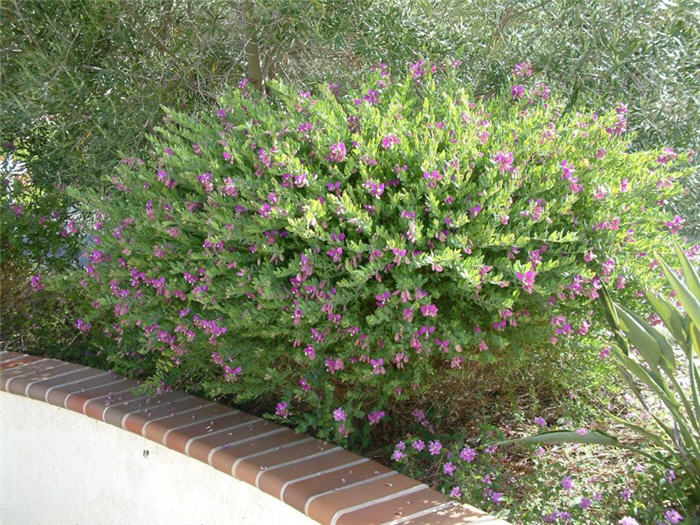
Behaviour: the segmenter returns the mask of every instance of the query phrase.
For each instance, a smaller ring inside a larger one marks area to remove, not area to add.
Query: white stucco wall
[[[311,525],[316,522],[278,500],[209,466],[139,436],[62,408],[0,391],[0,522],[4,525],[149,524],[247,524]]]

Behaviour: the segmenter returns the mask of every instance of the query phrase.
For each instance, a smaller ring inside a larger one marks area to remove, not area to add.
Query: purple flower
[[[75,327],[79,330],[85,332],[89,331],[91,328],[91,324],[84,322],[82,319],[78,318],[75,323]]]
[[[452,476],[457,468],[454,464],[448,461],[443,466],[443,472],[449,476]]]
[[[523,274],[524,273],[516,273],[517,278],[521,281],[523,290],[525,290],[528,294],[532,294],[537,273],[531,270],[529,270]]]
[[[421,312],[424,316],[429,317],[437,317],[438,311],[437,307],[433,304],[428,304],[430,305],[425,305],[421,306]]]
[[[495,504],[499,504],[501,503],[501,499],[504,495],[504,493],[497,492],[493,491],[491,491],[490,496],[492,500]]]
[[[327,253],[331,258],[333,262],[342,262],[342,256],[343,250],[341,247],[331,248]]]
[[[30,284],[33,290],[35,291],[39,291],[43,289],[45,285],[41,282],[42,280],[42,275],[43,274],[39,273],[30,277]]]
[[[344,363],[341,358],[337,358],[337,359],[332,356],[326,359],[324,364],[329,372],[333,374],[337,371],[344,369]]]
[[[513,165],[514,157],[512,152],[499,151],[494,155],[493,160],[499,167],[500,173],[511,172],[513,171]]]
[[[412,443],[412,447],[417,451],[419,452],[425,449],[425,445],[424,441],[419,439],[420,440],[417,440]]]
[[[450,496],[450,497],[458,499],[459,498],[461,498],[462,494],[460,488],[461,487],[455,486],[451,489]]]
[[[460,455],[459,453],[461,459],[468,463],[472,462],[476,457],[477,455],[476,451],[471,448],[467,446],[466,446],[460,451]]]
[[[528,63],[524,61],[514,66],[513,73],[516,77],[530,77],[532,74],[532,66]]]
[[[548,426],[547,425],[547,423],[545,419],[539,416],[534,418],[534,423],[542,427]]]
[[[378,360],[372,359],[371,358],[370,363],[373,368],[373,374],[376,375],[382,375],[386,373],[386,371],[383,365],[383,358],[379,358]]]
[[[563,489],[568,491],[572,489],[573,487],[573,482],[571,478],[567,476],[562,479],[561,484],[561,485]]]
[[[685,219],[679,215],[676,215],[672,220],[666,223],[666,225],[669,229],[672,234],[676,234],[682,229],[684,222],[685,224]]]
[[[367,416],[368,420],[370,423],[370,425],[374,425],[380,422],[380,420],[384,418],[386,414],[385,413],[384,411],[377,411],[375,410]]]
[[[290,403],[286,402],[280,402],[276,405],[276,409],[275,414],[280,417],[287,418],[288,418],[290,414],[288,408]]]
[[[391,457],[392,461],[399,461],[407,456],[406,455],[402,450],[400,450],[396,449],[393,453]]]
[[[197,176],[197,180],[201,183],[205,192],[209,193],[213,191],[212,174],[209,172],[205,172],[205,173]]]
[[[524,91],[524,87],[522,85],[518,84],[519,85],[512,85],[510,89],[511,96],[515,99],[520,99],[523,95]]]
[[[663,515],[665,520],[671,525],[675,525],[679,523],[683,520],[683,516],[675,510],[670,509],[665,511]]]
[[[383,138],[381,143],[384,150],[390,149],[391,148],[395,145],[400,143],[400,139],[394,134],[389,134],[384,137]]]
[[[314,347],[311,345],[307,345],[307,346],[304,350],[304,354],[312,361],[314,360],[316,356],[316,352]]]
[[[339,163],[343,161],[346,157],[346,147],[343,142],[339,142],[331,145],[330,149],[329,158],[331,162]]]
[[[679,156],[675,153],[674,148],[665,148],[662,155],[657,158],[657,162],[662,164],[666,164],[674,160]]]
[[[582,497],[579,503],[582,509],[586,510],[592,506],[592,501],[591,499],[586,497]]]
[[[338,422],[341,421],[345,421],[346,419],[346,415],[342,407],[339,407],[333,411],[333,416],[334,420]]]
[[[385,188],[385,184],[377,182],[372,180],[369,180],[364,183],[364,186],[374,198],[380,198],[384,192]]]
[[[429,445],[428,449],[431,455],[437,455],[441,452],[442,448],[442,444],[439,440],[429,441]]]
[[[629,488],[625,488],[620,494],[623,501],[628,502],[631,500],[632,492]]]

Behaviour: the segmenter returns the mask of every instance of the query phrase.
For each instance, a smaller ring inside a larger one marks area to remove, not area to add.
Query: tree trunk
[[[260,57],[260,53],[254,20],[252,2],[247,2],[245,13],[245,21],[247,41],[246,40],[245,48],[247,63],[247,76],[249,83],[261,92],[263,92],[263,87],[264,81]]]

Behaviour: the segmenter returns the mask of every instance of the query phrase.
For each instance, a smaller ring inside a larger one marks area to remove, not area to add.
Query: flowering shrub
[[[629,523],[680,523],[693,507],[684,494],[681,477],[673,470],[615,453],[616,469],[601,464],[600,450],[590,445],[568,445],[566,450],[551,446],[522,448],[513,454],[496,446],[474,448],[457,440],[444,441],[440,450],[429,452],[426,442],[440,443],[438,436],[427,437],[425,430],[413,436],[394,443],[392,467],[410,476],[429,479],[447,495],[477,506],[514,523],[617,523],[626,516],[634,516],[639,520]],[[482,432],[481,438],[488,442],[499,432],[490,427]]]
[[[93,248],[81,279],[87,299],[76,329],[94,334],[96,343],[106,348],[116,370],[146,376],[161,389],[177,385],[215,396],[230,395],[238,401],[264,398],[276,415],[331,439],[365,441],[370,429],[391,420],[393,407],[439,375],[496,361],[538,345],[559,345],[571,339],[590,337],[596,321],[591,303],[603,281],[618,287],[620,302],[635,300],[629,285],[634,278],[649,280],[657,271],[648,251],[666,253],[665,238],[677,232],[681,219],[665,215],[658,204],[681,191],[675,183],[683,157],[672,150],[627,153],[625,105],[603,115],[564,112],[545,85],[528,82],[529,68],[518,67],[514,87],[492,100],[475,100],[450,72],[419,62],[404,81],[395,81],[384,67],[354,94],[340,96],[334,83],[311,94],[276,85],[269,99],[248,91],[245,80],[222,103],[216,114],[194,117],[173,113],[153,141],[153,155],[148,160],[125,159],[109,193],[85,198],[85,208],[96,216]]]

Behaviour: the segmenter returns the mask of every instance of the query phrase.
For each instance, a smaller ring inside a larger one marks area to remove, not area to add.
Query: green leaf
[[[646,294],[647,299],[657,313],[661,318],[675,339],[682,345],[687,343],[688,337],[683,326],[683,319],[680,313],[674,306],[663,297],[655,294],[648,290]]]
[[[673,371],[676,367],[675,359],[672,348],[663,336],[655,329],[635,313],[624,307],[614,303],[614,306],[621,322],[624,330],[631,342],[637,349],[645,360],[654,370],[661,366],[667,371]]]
[[[677,242],[674,242],[673,246],[680,263],[686,283],[688,288],[695,298],[700,298],[700,279],[695,268],[690,263]]]
[[[686,311],[696,326],[700,326],[700,302],[698,299],[699,296],[693,294],[668,266],[662,258],[655,254],[656,257],[663,271]],[[692,275],[690,279],[692,282]]]
[[[629,448],[620,443],[618,439],[605,433],[595,431],[584,434],[578,434],[577,432],[565,431],[553,431],[539,434],[534,436],[497,442],[498,445],[505,445],[519,443],[534,444],[557,443],[568,443],[591,444]]]

